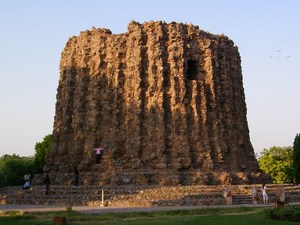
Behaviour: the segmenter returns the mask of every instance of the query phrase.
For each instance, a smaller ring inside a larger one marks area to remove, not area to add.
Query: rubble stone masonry
[[[237,46],[227,36],[208,33],[191,24],[158,22],[150,21],[142,24],[132,21],[128,26],[128,32],[120,34],[112,34],[110,30],[93,28],[69,39],[61,55],[60,70],[60,77],[57,96],[56,111],[53,134],[53,143],[45,169],[50,175],[52,183],[63,184],[72,182],[74,167],[78,167],[81,184],[119,185],[124,184],[150,184],[173,185],[241,183],[250,183],[260,179],[259,169],[250,140],[246,114],[246,108],[240,57]],[[102,144],[104,149],[100,164],[95,164],[95,153],[92,148]]]

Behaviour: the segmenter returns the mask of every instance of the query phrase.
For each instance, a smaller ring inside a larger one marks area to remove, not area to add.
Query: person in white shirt
[[[268,204],[268,199],[267,188],[264,182],[261,189],[262,191],[263,203],[266,204]]]

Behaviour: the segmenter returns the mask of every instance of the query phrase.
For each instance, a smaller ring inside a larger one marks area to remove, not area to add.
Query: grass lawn
[[[49,212],[37,213],[39,212],[32,213],[12,212],[0,215],[0,225],[46,225],[53,224],[53,216],[65,216],[67,219],[67,224],[78,225],[95,225],[99,224],[112,225],[186,225],[265,225],[274,225],[278,224],[283,225],[292,225],[299,224],[294,222],[270,220],[271,219],[266,218],[263,208],[245,208],[225,208],[207,209],[185,210],[164,211],[156,212],[143,212],[121,213],[91,214],[85,214],[73,211]]]

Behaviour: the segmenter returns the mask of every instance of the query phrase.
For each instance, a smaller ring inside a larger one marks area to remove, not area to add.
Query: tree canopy
[[[51,147],[52,141],[52,135],[50,134],[44,137],[42,142],[40,142],[36,143],[35,148],[35,159],[36,173],[43,173],[43,168],[47,160],[49,152]]]
[[[0,157],[0,187],[21,185],[24,184],[24,175],[29,174],[33,175],[39,173],[43,173],[43,168],[46,162],[48,156],[52,141],[52,136],[51,134],[44,137],[42,142],[36,143],[35,148],[35,156],[22,157],[16,154],[10,155],[7,154]]]
[[[24,183],[24,175],[29,174],[34,174],[35,170],[34,161],[34,157],[22,157],[14,154],[12,155],[3,155],[0,159],[0,187],[9,186],[20,185]]]
[[[274,146],[268,149],[264,149],[260,154],[258,161],[261,170],[266,173],[270,175],[274,183],[286,183],[293,182],[294,178],[293,167],[293,162],[292,158],[293,152],[293,148],[291,147],[280,147]]]

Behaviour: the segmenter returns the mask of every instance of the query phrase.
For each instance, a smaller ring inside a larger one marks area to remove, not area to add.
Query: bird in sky
[[[282,54],[281,56],[278,54],[277,56],[277,53],[274,57],[271,55],[270,54],[269,59],[272,59],[273,58],[278,60],[281,59]],[[278,53],[279,53],[283,52],[282,51],[282,49],[280,49],[275,51]],[[292,56],[288,55],[284,57],[287,59],[290,59],[291,57]],[[283,56],[282,58],[284,58]]]

